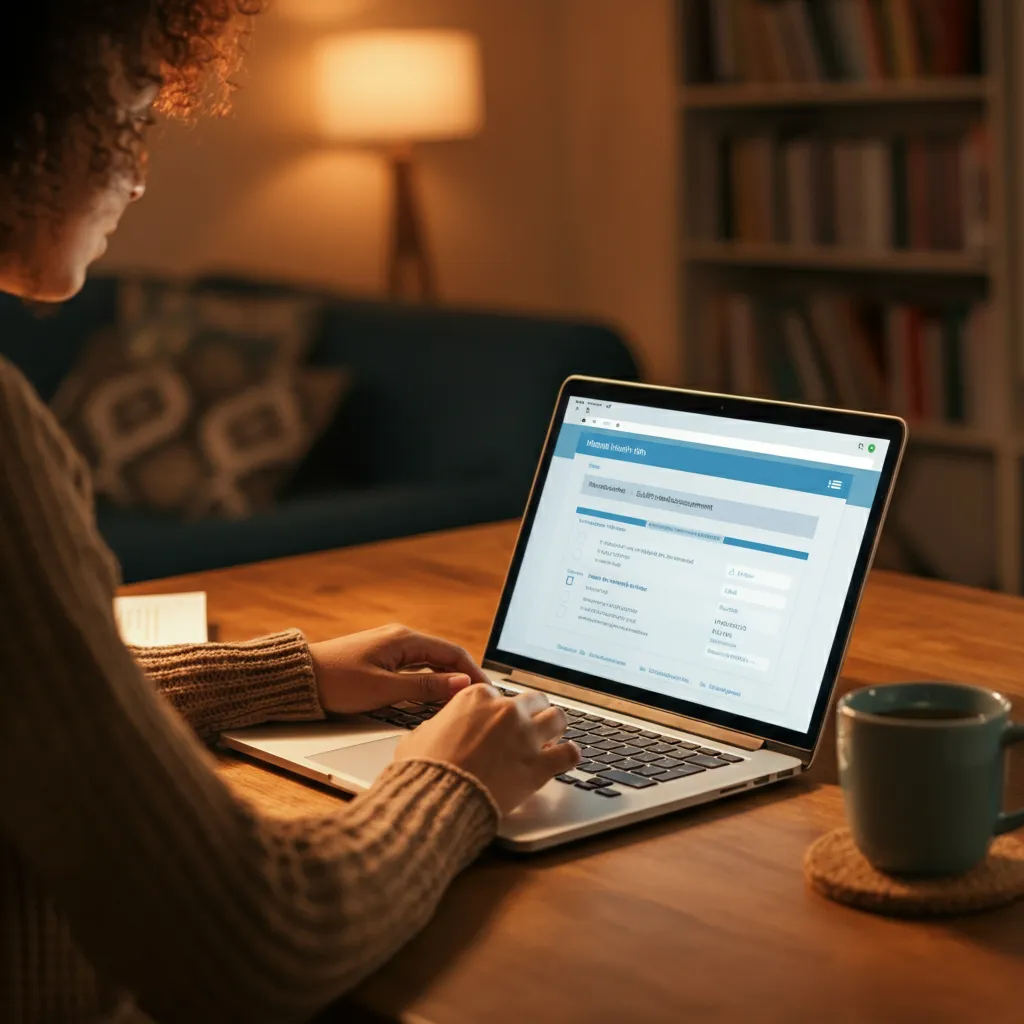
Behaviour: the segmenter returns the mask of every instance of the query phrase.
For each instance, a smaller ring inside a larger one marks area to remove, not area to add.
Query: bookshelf
[[[789,328],[801,321],[822,372],[816,394],[843,369],[830,358],[808,310],[821,296],[831,296],[857,325],[842,337],[871,351],[885,382],[874,407],[904,414],[911,425],[911,443],[878,563],[1020,593],[1024,520],[1024,407],[1018,387],[1020,358],[1012,345],[1020,315],[1015,295],[1016,246],[1011,224],[1017,131],[1013,129],[1015,54],[1024,40],[1024,3],[1000,0],[676,0],[679,30],[677,95],[680,287],[684,381],[688,386],[810,400],[806,394],[779,394],[780,376],[764,369],[778,359],[801,363]],[[761,369],[735,373],[738,352],[752,352]],[[826,404],[853,405],[850,394],[834,387]],[[910,399],[893,383],[911,375]],[[743,345],[736,344],[737,323],[747,324]],[[739,296],[750,305],[737,317]]]

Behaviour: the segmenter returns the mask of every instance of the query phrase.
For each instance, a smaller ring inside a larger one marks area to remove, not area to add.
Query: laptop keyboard
[[[558,782],[571,785],[609,799],[619,796],[622,792],[616,786],[641,789],[741,762],[745,758],[693,742],[605,718],[558,704],[566,714],[569,724],[560,742],[573,740],[580,746],[583,760],[574,770],[588,777],[583,779],[567,774],[556,776]],[[437,713],[443,705],[405,701],[371,713],[368,717],[411,730]],[[516,697],[518,692],[497,687],[504,696]]]

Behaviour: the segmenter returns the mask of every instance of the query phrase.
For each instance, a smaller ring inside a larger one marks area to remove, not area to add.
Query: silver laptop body
[[[498,839],[513,850],[535,851],[791,778],[812,764],[906,440],[906,425],[898,418],[573,377],[562,385],[483,662],[492,683],[509,694],[536,688],[567,711],[569,732],[585,753],[582,767],[547,784],[501,823]],[[401,736],[437,710],[408,703],[367,715],[308,724],[274,724],[224,733],[222,745],[350,794],[364,792],[391,760]]]

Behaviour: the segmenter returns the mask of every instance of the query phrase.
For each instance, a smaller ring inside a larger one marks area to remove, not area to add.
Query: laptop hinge
[[[606,694],[559,680],[515,669],[507,676],[512,682],[628,715],[637,718],[684,731],[749,751],[759,750],[765,745],[763,739],[653,707]]]

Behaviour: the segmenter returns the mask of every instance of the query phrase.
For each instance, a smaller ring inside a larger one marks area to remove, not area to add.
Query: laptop
[[[792,778],[811,766],[906,442],[907,426],[900,418],[571,376],[560,392],[482,662],[491,681],[507,695],[538,689],[566,711],[569,737],[580,745],[584,760],[576,770],[552,780],[500,824],[499,842],[518,851],[536,851]],[[235,750],[350,793],[364,792],[389,762],[402,735],[436,713],[438,708],[409,702],[374,713],[313,724],[282,723],[227,732],[221,742]]]

